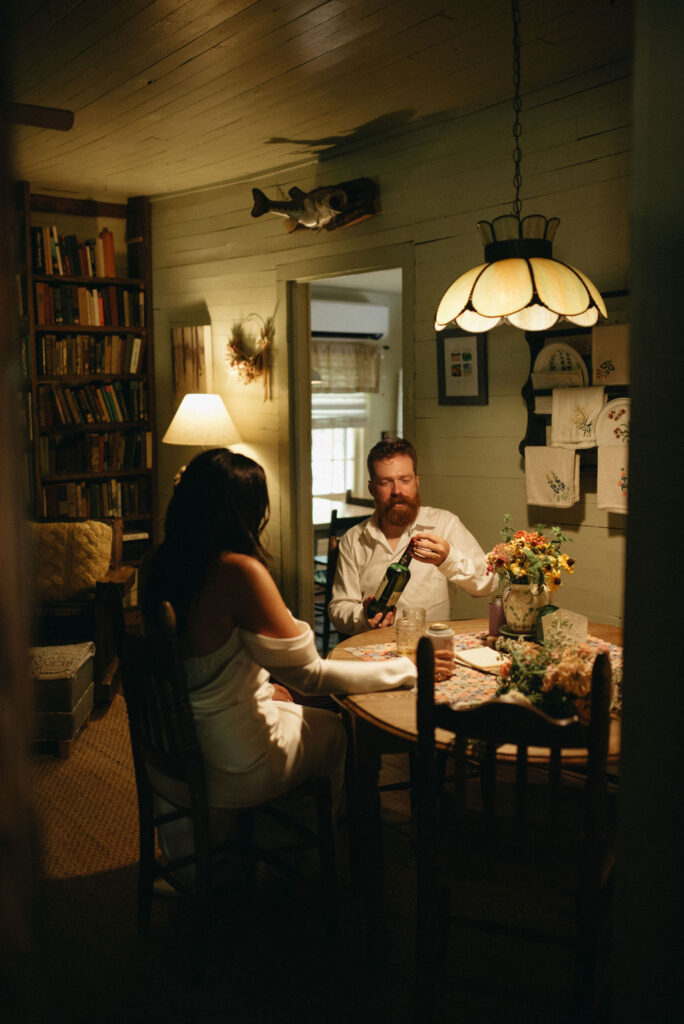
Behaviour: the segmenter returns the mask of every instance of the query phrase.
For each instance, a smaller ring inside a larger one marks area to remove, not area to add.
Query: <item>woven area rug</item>
[[[42,827],[43,857],[43,875],[52,879],[91,875],[138,863],[137,801],[126,709],[124,699],[119,693],[105,711],[96,709],[95,715],[73,744],[71,757],[62,760],[49,753],[35,755],[32,761],[32,776],[35,808]]]

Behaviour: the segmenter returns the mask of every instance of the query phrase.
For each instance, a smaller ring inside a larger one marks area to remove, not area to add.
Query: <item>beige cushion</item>
[[[89,520],[82,522],[30,523],[33,546],[33,570],[34,600],[39,603],[74,600],[85,596],[93,589],[95,582],[106,575],[110,564],[113,531],[109,524]]]

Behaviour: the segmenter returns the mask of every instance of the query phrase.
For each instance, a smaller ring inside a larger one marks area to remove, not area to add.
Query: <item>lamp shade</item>
[[[552,241],[560,221],[556,218],[547,219],[540,215],[531,215],[520,220],[515,214],[498,217],[492,222],[480,221],[477,226],[484,243],[485,262],[469,270],[454,281],[441,300],[435,317],[435,327],[438,332],[453,323],[468,333],[481,333],[507,322],[520,329],[531,331],[546,331],[561,318],[583,327],[594,326],[600,315],[607,317],[606,307],[598,289],[581,271],[552,257]]]
[[[240,435],[221,397],[216,394],[197,393],[185,395],[162,439],[163,443],[201,447],[223,447],[242,440]]]

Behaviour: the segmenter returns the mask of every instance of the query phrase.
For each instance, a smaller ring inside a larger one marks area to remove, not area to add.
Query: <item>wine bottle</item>
[[[378,589],[368,605],[366,613],[368,619],[372,618],[380,612],[384,613],[393,609],[396,605],[398,598],[405,588],[410,578],[410,571],[408,567],[413,555],[414,541],[410,540],[407,547],[399,560],[391,563],[388,567]]]

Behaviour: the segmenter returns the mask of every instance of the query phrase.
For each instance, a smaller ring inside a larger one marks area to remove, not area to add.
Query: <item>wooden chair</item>
[[[316,778],[292,792],[316,800],[317,832],[310,830],[278,806],[267,804],[235,810],[236,834],[221,842],[215,838],[216,813],[208,799],[204,764],[189,700],[183,662],[178,645],[173,607],[165,602],[160,608],[156,623],[148,624],[148,635],[130,635],[126,638],[123,686],[127,706],[137,788],[140,836],[138,880],[138,931],[142,937],[149,929],[154,880],[161,878],[190,903],[192,912],[191,957],[192,979],[200,983],[204,977],[208,930],[218,868],[230,865],[246,872],[247,879],[260,860],[275,865],[281,872],[310,883],[290,862],[289,855],[313,848],[318,849],[320,886],[326,938],[333,946],[337,937],[337,908],[330,781],[325,777]],[[158,829],[165,823],[187,819],[191,826],[194,852],[171,861],[155,851]],[[253,819],[256,811],[269,817],[294,838],[277,849],[263,849],[253,841]]]
[[[434,733],[437,726],[455,733],[455,743],[479,739],[483,758],[483,805],[487,824],[484,831],[488,884],[484,897],[501,900],[505,877],[511,876],[509,920],[482,920],[479,915],[455,918],[463,928],[479,927],[515,938],[554,943],[571,942],[574,924],[574,991],[571,998],[572,1020],[584,1023],[599,1020],[601,991],[600,948],[605,937],[613,862],[606,811],[610,692],[610,664],[607,654],[598,654],[592,672],[591,721],[587,727],[574,719],[558,721],[529,706],[498,701],[458,709],[434,702],[434,658],[431,643],[423,637],[418,645],[418,750],[416,770],[417,865],[416,1020],[431,1021],[435,986],[438,981],[440,943],[445,937],[450,900],[440,888],[438,851],[449,836],[438,819],[438,793]],[[564,938],[539,926],[524,926],[517,913],[525,884],[531,884],[540,909],[544,877],[551,879],[552,899],[557,902],[559,880],[569,883],[571,928]],[[550,749],[548,774],[550,823],[526,822],[527,838],[522,829],[523,793],[530,787],[525,752],[528,746]],[[496,750],[504,744],[516,744],[519,753],[516,774],[516,825],[511,846],[502,845],[502,816],[495,817],[497,786]],[[563,783],[573,784],[562,768],[562,749],[587,750],[586,775],[574,795],[580,797],[575,831],[558,810]],[[471,845],[477,841],[462,817],[451,830],[452,849],[458,840]],[[469,879],[450,854],[449,870],[463,893],[468,893]],[[488,990],[496,991],[496,973],[489,964]],[[528,853],[523,839],[533,840]],[[510,853],[522,861],[516,868]]]
[[[96,700],[110,702],[120,678],[119,670],[123,638],[123,599],[132,587],[135,575],[134,567],[121,564],[123,519],[113,518],[102,521],[57,522],[47,521],[30,524],[34,546],[34,568],[33,643],[38,646],[52,646],[93,640],[95,644],[94,682]]]
[[[321,655],[326,658],[330,647],[331,625],[328,613],[328,605],[331,599],[339,552],[339,542],[341,537],[352,527],[364,521],[367,517],[363,516],[351,517],[338,517],[336,510],[332,510],[328,535],[328,544],[325,571],[325,585],[322,604],[323,622],[322,645]],[[344,635],[339,638],[344,639]]]
[[[375,508],[375,500],[369,496],[359,497],[353,496],[351,489],[347,489],[345,496],[345,500],[346,504],[351,504],[364,507]]]

